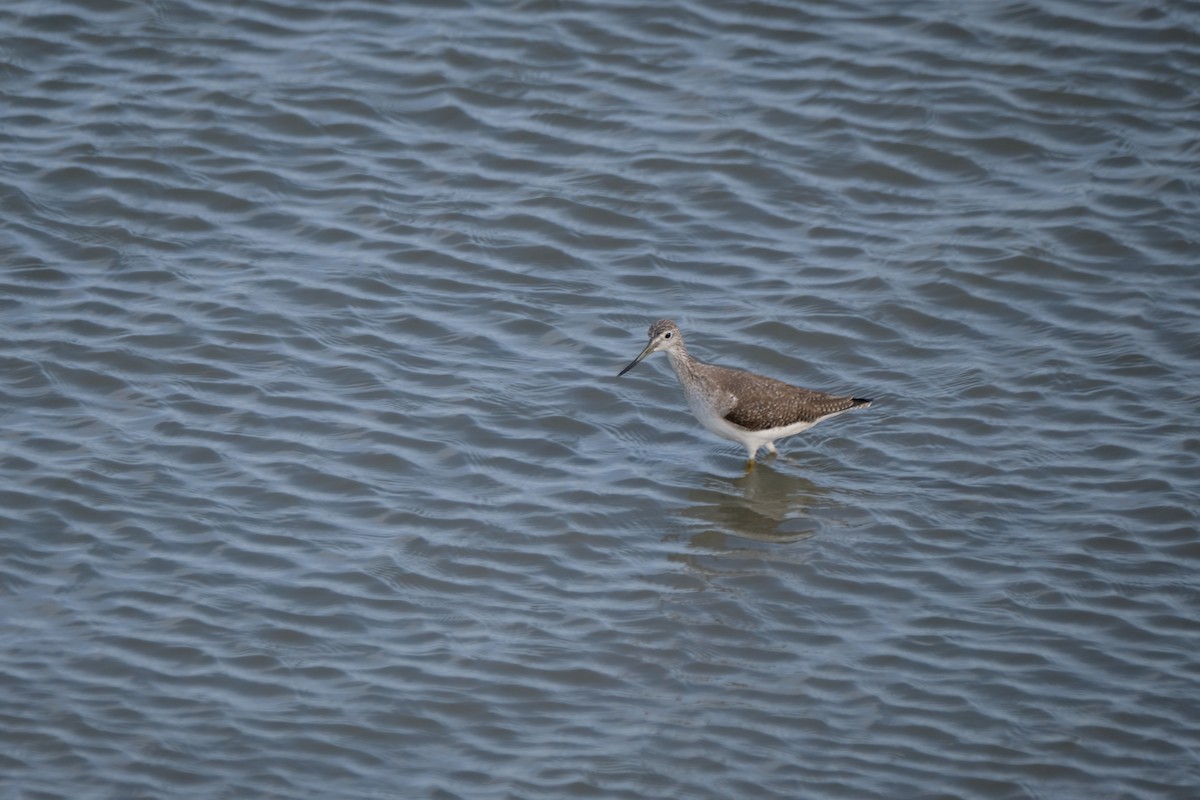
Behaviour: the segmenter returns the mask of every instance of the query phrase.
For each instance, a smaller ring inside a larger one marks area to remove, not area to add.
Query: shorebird
[[[824,420],[856,408],[869,407],[871,399],[833,395],[794,386],[775,379],[746,371],[704,363],[693,357],[686,349],[681,331],[673,320],[660,320],[649,326],[649,343],[633,361],[618,373],[619,378],[654,352],[664,351],[682,387],[692,413],[705,428],[720,437],[742,444],[748,451],[747,468],[753,468],[758,451],[765,446],[771,455],[776,453],[775,441],[796,434]]]

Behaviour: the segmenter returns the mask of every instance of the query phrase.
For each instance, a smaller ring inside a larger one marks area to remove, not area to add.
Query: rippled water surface
[[[1200,5],[1177,2],[478,3],[27,0],[0,9],[0,798],[1014,798],[1112,800],[1200,797],[1200,377]],[[745,472],[743,451],[696,424],[662,355],[617,379],[657,317],[676,318],[698,357],[877,402],[782,443],[780,456]]]

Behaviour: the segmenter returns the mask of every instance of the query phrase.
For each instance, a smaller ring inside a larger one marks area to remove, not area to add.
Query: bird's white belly
[[[811,427],[813,422],[802,421],[789,425],[757,431],[752,431],[730,423],[717,410],[701,401],[695,402],[689,397],[689,407],[699,422],[708,430],[719,437],[741,444],[753,453],[779,439],[799,433]]]

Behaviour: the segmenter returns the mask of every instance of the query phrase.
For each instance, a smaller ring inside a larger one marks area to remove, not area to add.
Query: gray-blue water
[[[1200,798],[1200,5],[1180,2],[877,3],[394,2],[9,0],[0,22],[0,800],[119,798],[763,798],[1128,800]],[[657,317],[675,317],[699,358],[877,402],[784,442],[779,457],[746,474],[743,451],[698,426],[661,354],[617,380]]]

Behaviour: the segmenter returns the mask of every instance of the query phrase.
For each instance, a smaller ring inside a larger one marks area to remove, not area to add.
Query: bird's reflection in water
[[[771,466],[759,466],[736,477],[713,475],[704,479],[704,485],[688,494],[694,503],[683,511],[684,516],[697,522],[692,529],[701,528],[691,538],[692,547],[720,551],[742,549],[746,543],[728,542],[729,537],[776,545],[791,544],[811,537],[815,532],[815,522],[808,516],[811,508],[833,504],[828,490],[792,470],[781,470]]]

